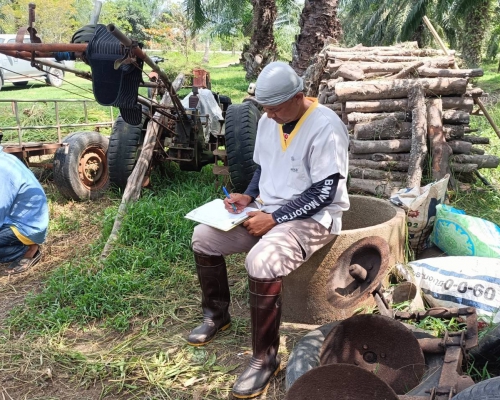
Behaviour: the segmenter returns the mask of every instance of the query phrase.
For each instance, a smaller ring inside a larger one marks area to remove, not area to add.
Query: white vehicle
[[[43,66],[41,70],[31,66],[31,62],[6,55],[0,53],[0,90],[5,83],[10,82],[17,86],[26,86],[30,80],[44,81],[55,87],[60,87],[63,82],[64,73],[62,70],[52,67]],[[15,43],[16,34],[0,34],[0,43]],[[29,36],[25,36],[24,40],[25,44],[30,42]],[[51,61],[55,61],[54,59],[50,59]]]

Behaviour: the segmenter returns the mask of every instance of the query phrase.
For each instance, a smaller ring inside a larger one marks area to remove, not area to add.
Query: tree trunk
[[[464,25],[463,27],[464,31],[462,37],[465,38],[462,43],[462,56],[468,68],[475,68],[480,67],[482,51],[485,35],[488,30],[490,22],[490,6],[493,2],[490,0],[478,0],[474,2],[474,6],[471,6]]]
[[[407,186],[411,188],[420,187],[422,175],[422,170],[424,161],[427,154],[427,123],[424,88],[421,85],[417,84],[410,89],[408,97],[409,99],[409,103],[412,107],[412,133],[410,157],[409,168],[408,173]]]
[[[328,39],[338,41],[342,34],[342,30],[340,22],[337,16],[338,0],[305,0],[305,2],[299,22],[300,32],[293,47],[292,66],[297,73],[301,76],[305,72],[314,56],[320,52],[325,46]]]
[[[243,54],[244,66],[246,73],[246,79],[250,81],[256,79],[262,69],[268,64],[276,59],[276,45],[274,38],[273,25],[276,19],[277,13],[277,8],[275,0],[251,0],[253,8],[252,30],[253,29],[252,35],[248,49]]]
[[[209,62],[209,56],[210,44],[210,40],[211,39],[207,38],[205,43],[204,56],[203,55],[202,63],[206,63],[205,64]]]

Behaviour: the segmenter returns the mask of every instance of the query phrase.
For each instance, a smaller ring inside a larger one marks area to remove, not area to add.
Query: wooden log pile
[[[418,49],[415,42],[385,47],[369,47],[357,46],[350,48],[327,46],[304,75],[306,95],[319,97],[319,102],[335,111],[347,126],[350,134],[350,187],[352,191],[361,191],[379,195],[388,196],[403,187],[413,187],[421,185],[422,175],[427,174],[436,180],[451,172],[453,177],[469,183],[479,168],[496,168],[500,162],[498,157],[487,155],[479,145],[489,144],[489,139],[475,135],[475,130],[470,128],[471,115],[483,115],[479,110],[475,110],[474,97],[486,96],[480,88],[472,88],[468,79],[484,75],[482,69],[456,69],[453,50],[448,55],[439,49]]]

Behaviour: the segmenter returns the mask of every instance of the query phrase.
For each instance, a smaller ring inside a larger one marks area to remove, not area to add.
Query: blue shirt
[[[49,215],[48,210],[47,199],[42,187],[32,172],[15,156],[4,152],[2,146],[0,146],[0,226],[6,225],[16,228],[19,233],[34,243],[41,244],[45,241],[48,228]]]

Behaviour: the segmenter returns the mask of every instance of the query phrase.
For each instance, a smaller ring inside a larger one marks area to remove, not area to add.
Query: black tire
[[[326,324],[316,329],[311,331],[299,340],[294,347],[287,363],[285,385],[287,392],[295,381],[307,372],[320,365],[320,354],[321,348],[326,337],[334,326],[338,325],[341,321],[335,321]],[[438,385],[441,369],[444,358],[441,354],[424,354],[428,371],[424,376],[420,384],[409,392],[408,395],[425,395],[427,391],[433,387]],[[411,329],[417,339],[424,338],[432,338],[433,336],[422,330],[410,325],[404,324],[407,328]]]
[[[241,104],[233,104],[229,106],[226,112],[225,127],[225,141],[228,165],[231,182],[236,192],[243,193],[247,188],[257,167],[253,160],[253,154],[255,143],[257,130],[257,126],[260,116],[259,110],[250,102],[245,102]]]
[[[22,87],[27,86],[28,82],[29,81],[24,81],[20,82],[13,82],[13,85],[18,87]]]
[[[500,400],[500,377],[496,377],[478,383],[462,391],[452,398],[452,400]]]
[[[53,169],[54,181],[61,194],[66,198],[79,201],[86,200],[93,200],[99,198],[109,188],[109,177],[106,156],[109,139],[96,132],[75,132],[63,139],[63,143],[68,143],[68,147],[63,147],[57,150],[54,157],[54,165]]]
[[[62,86],[64,74],[62,70],[52,67],[50,68],[49,68],[46,80],[47,83],[54,87],[58,87]]]
[[[483,366],[487,361],[491,367],[491,365],[496,365],[500,364],[500,323],[490,330],[480,339],[477,347],[471,349],[471,354],[474,358],[474,363],[478,362]]]
[[[143,114],[142,122],[138,125],[131,125],[125,122],[119,114],[113,126],[107,155],[110,179],[111,183],[121,189],[125,189],[128,178],[132,172],[140,152],[140,146],[142,145],[145,135],[144,126],[147,122],[147,117]]]

